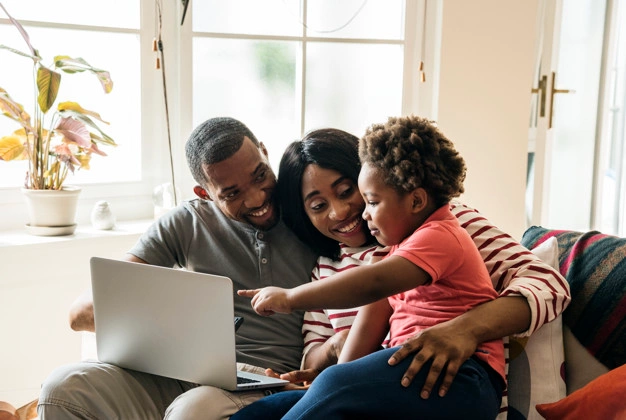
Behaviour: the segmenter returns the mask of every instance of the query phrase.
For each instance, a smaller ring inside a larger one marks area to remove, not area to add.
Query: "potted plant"
[[[45,196],[47,200],[53,200],[55,209],[46,209],[40,217],[36,212],[43,205],[36,203],[29,207],[30,229],[48,233],[56,231],[62,234],[73,233],[77,199],[80,188],[63,185],[69,173],[79,169],[89,169],[89,164],[92,154],[107,156],[98,145],[116,146],[116,142],[99,128],[99,123],[107,124],[98,113],[82,108],[77,102],[69,101],[59,102],[54,108],[61,81],[61,73],[70,74],[86,72],[94,74],[102,85],[105,93],[110,93],[113,85],[109,72],[93,67],[81,58],[73,58],[66,56],[55,56],[52,65],[45,66],[39,53],[32,45],[28,35],[20,23],[12,17],[0,2],[0,7],[21,35],[28,47],[28,51],[24,52],[0,44],[0,48],[33,60],[34,86],[37,94],[32,116],[27,113],[22,105],[14,100],[4,88],[0,87],[0,110],[3,115],[17,122],[22,127],[12,133],[0,138],[0,160],[6,161],[19,160],[28,160],[28,168],[23,188],[28,204],[32,196]],[[57,220],[55,216],[63,205],[60,196],[70,196],[70,214],[68,218]],[[36,229],[43,226],[52,226],[60,229]]]

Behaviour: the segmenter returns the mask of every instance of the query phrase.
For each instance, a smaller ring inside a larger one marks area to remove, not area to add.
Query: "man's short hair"
[[[258,148],[259,142],[249,128],[241,122],[233,118],[225,117],[215,117],[207,120],[195,128],[188,138],[185,148],[187,161],[190,170],[196,182],[203,186],[208,181],[203,170],[204,166],[220,162],[234,155],[240,148],[244,141],[244,137],[248,137]]]

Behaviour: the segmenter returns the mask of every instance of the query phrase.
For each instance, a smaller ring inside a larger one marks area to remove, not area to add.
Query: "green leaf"
[[[95,143],[105,144],[105,145],[117,147],[118,145],[113,140],[113,139],[101,132],[106,138],[101,137],[93,132],[90,132],[91,140]]]
[[[67,73],[74,74],[72,73],[83,72],[92,69],[92,68],[84,59],[80,58],[75,59],[68,56],[54,56],[54,64],[55,68]]]
[[[31,59],[35,62],[41,61],[40,60],[40,58],[36,56],[28,54],[10,47],[0,44],[0,49],[4,49],[9,51],[15,54],[23,56]]]
[[[72,74],[74,73],[87,71],[96,75],[102,86],[105,93],[110,93],[112,89],[113,85],[109,72],[92,66],[82,58],[72,58],[68,56],[54,56],[54,67],[66,73]]]
[[[58,111],[67,111],[65,110],[73,111],[77,113],[90,116],[95,118],[103,123],[110,124],[102,119],[102,118],[97,112],[88,110],[83,108],[76,102],[67,101],[59,103],[57,107]]]
[[[39,66],[37,73],[37,85],[39,93],[37,101],[41,109],[44,114],[51,108],[57,96],[60,85],[61,75],[43,66]]]

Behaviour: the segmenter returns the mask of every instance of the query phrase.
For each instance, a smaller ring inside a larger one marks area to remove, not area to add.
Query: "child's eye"
[[[265,170],[264,170],[257,176],[256,181],[258,181],[259,182],[264,180],[266,176],[267,171]]]

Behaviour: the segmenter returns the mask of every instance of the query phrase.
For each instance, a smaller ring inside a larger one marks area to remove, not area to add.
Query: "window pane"
[[[61,23],[138,29],[140,25],[140,0],[108,0],[104,2],[97,0],[2,0],[2,4],[13,17],[18,20],[26,20]],[[0,17],[5,18],[4,13],[0,11]]]
[[[557,74],[554,89],[570,89],[576,92],[554,95],[553,112],[551,176],[549,181],[550,207],[548,211],[548,225],[555,228],[566,228],[582,231],[589,229],[594,163],[594,154],[603,36],[603,25],[605,17],[605,3],[593,0],[577,0],[563,3]]]
[[[366,39],[382,38],[380,39],[402,39],[404,32],[404,0],[344,0],[340,1],[332,0],[317,0],[307,2],[307,35],[313,37],[361,38]]]
[[[268,35],[298,36],[302,34],[301,0],[231,0],[227,1],[219,0],[204,0],[198,1],[194,0],[190,3],[193,10],[193,30],[197,32],[214,32]]]
[[[402,91],[402,73],[403,51],[401,46],[349,44],[309,43],[307,50],[306,111],[305,124],[306,130],[323,127],[336,127],[348,131],[357,136],[361,136],[368,125],[385,121],[389,115],[401,115]]]
[[[140,140],[141,136],[140,111],[139,40],[137,35],[121,34],[104,34],[85,31],[33,28],[26,27],[34,47],[39,50],[45,64],[50,64],[54,55],[67,55],[73,57],[81,57],[95,67],[109,71],[114,83],[113,91],[106,95],[94,74],[89,73],[63,74],[57,101],[76,101],[84,108],[98,113],[109,125],[101,125],[102,129],[120,145],[115,148],[102,146],[101,150],[110,155],[106,157],[94,155],[91,162],[91,169],[77,172],[69,176],[67,182],[72,184],[139,180],[141,171],[141,157]],[[32,117],[34,98],[34,88],[32,60],[0,49],[3,64],[0,68],[0,84]],[[0,162],[0,187],[14,187],[23,185],[25,162]],[[0,24],[0,40],[23,51],[23,42],[14,27]],[[4,136],[19,128],[18,124],[0,115],[0,135]],[[109,47],[93,49],[93,45],[106,45]]]
[[[605,114],[603,120],[605,125],[603,142],[607,142],[603,148],[604,154],[602,160],[604,164],[601,174],[601,191],[600,207],[601,221],[600,228],[602,232],[612,233],[621,236],[626,236],[626,42],[626,3],[614,3],[615,23],[610,42],[615,46],[608,51],[613,51],[609,58],[605,75],[608,81],[605,93],[609,101],[609,105],[603,109]]]
[[[293,42],[275,42],[240,40],[206,39],[194,39],[193,50],[193,126],[197,125],[209,118],[219,116],[231,116],[244,122],[267,147],[272,165],[276,170],[285,146],[300,135],[296,117],[299,108],[295,101],[295,79],[297,44]]]

